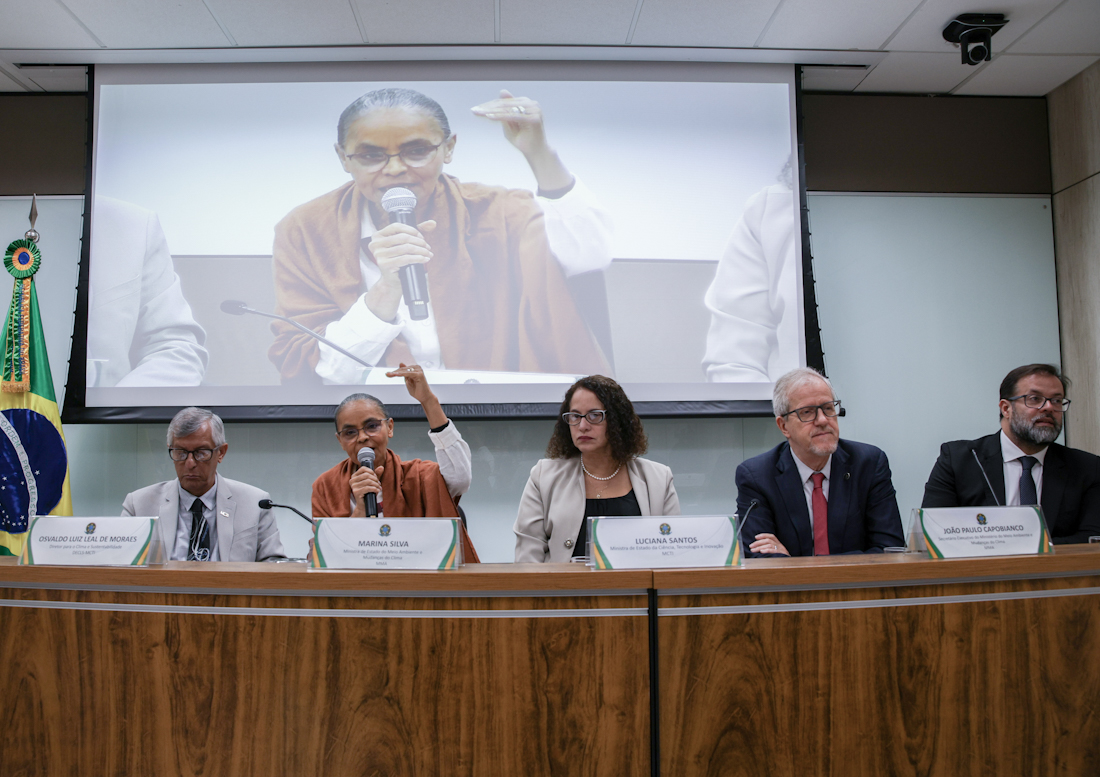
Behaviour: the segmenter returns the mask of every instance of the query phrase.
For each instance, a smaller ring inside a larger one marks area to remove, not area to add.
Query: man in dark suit
[[[1055,544],[1085,543],[1091,535],[1100,535],[1100,457],[1056,444],[1070,400],[1065,397],[1070,382],[1051,364],[1030,364],[1012,370],[1001,383],[999,400],[1001,431],[975,440],[962,440],[944,443],[926,485],[922,506],[928,508],[942,507],[1040,504]]]
[[[776,383],[772,399],[777,425],[788,441],[767,452],[743,462],[737,469],[738,512],[744,521],[740,534],[750,556],[803,556],[882,551],[886,547],[899,547],[905,544],[898,506],[886,454],[874,446],[840,439],[837,417],[840,405],[827,379],[813,369],[799,368],[784,375]]]

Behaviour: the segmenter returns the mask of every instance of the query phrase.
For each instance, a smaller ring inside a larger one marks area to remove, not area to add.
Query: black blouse
[[[641,516],[641,509],[633,489],[625,495],[618,497],[603,499],[586,499],[584,515],[572,555],[574,557],[587,556],[587,518],[592,517],[619,516]]]

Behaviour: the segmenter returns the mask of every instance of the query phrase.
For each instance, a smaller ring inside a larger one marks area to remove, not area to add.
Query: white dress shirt
[[[179,507],[175,545],[171,557],[173,561],[187,560],[190,543],[190,537],[192,518],[191,506],[196,498],[201,499],[203,506],[203,513],[208,526],[210,549],[210,561],[219,561],[219,556],[217,542],[216,519],[216,496],[219,476],[215,476],[215,485],[200,497],[196,497],[183,489],[177,479],[177,484],[179,491]]]
[[[1037,500],[1041,504],[1042,494],[1042,475],[1047,447],[1035,454],[1026,454],[1015,445],[1002,430],[1000,436],[1005,486],[1005,506],[1020,506],[1020,491],[1019,482],[1023,472],[1023,467],[1019,460],[1022,456],[1031,455],[1038,460],[1032,468],[1032,476],[1035,482]]]
[[[813,470],[803,462],[791,451],[804,486],[804,494],[806,499],[812,532],[814,522],[812,498],[813,488],[812,475],[820,471],[824,476],[822,487],[824,497],[828,502],[831,467],[831,454],[821,470]]]

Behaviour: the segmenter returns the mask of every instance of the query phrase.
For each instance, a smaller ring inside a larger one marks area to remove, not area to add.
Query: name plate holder
[[[164,549],[157,533],[157,517],[96,517],[38,516],[29,525],[26,539],[18,564],[23,565],[107,566],[145,566],[164,563]]]
[[[460,518],[428,518],[420,519],[398,518],[320,518],[314,520],[314,537],[310,560],[310,569],[453,570],[463,565]]]
[[[994,507],[914,508],[910,545],[923,544],[931,558],[958,558],[1050,554],[1054,552],[1041,506]],[[919,542],[914,542],[914,535],[919,533]]]
[[[588,552],[591,566],[598,569],[719,567],[740,567],[742,560],[737,516],[673,516],[669,517],[589,517],[588,522]]]

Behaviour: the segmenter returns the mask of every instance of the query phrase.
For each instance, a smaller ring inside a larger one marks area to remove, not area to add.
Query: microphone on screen
[[[428,306],[429,298],[427,284],[426,271],[423,264],[409,264],[400,268],[399,273],[404,298],[412,320],[425,320],[428,316]],[[416,228],[414,213],[417,202],[415,194],[406,188],[396,187],[387,190],[381,199],[381,205],[390,217],[390,223],[400,223]]]
[[[974,448],[971,448],[971,452],[978,466],[982,473],[988,488],[994,500],[996,506],[1001,506],[995,491],[987,474]]]
[[[289,509],[307,521],[312,525],[314,523],[312,519],[306,516],[297,509],[292,506],[287,505],[277,504],[268,499],[260,499],[257,505],[262,509],[270,509],[274,507]]]
[[[372,448],[364,447],[359,450],[357,454],[357,458],[361,466],[374,470],[375,452]],[[367,517],[376,518],[378,514],[377,503],[377,495],[373,492],[367,492],[364,496]]]
[[[373,370],[374,366],[357,356],[341,347],[309,328],[287,317],[250,308],[245,302],[238,300],[224,300],[219,307],[225,314],[240,316],[247,314],[251,314],[283,321],[287,323],[359,364]]]

